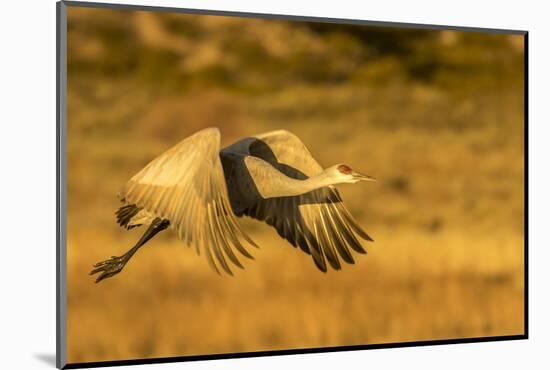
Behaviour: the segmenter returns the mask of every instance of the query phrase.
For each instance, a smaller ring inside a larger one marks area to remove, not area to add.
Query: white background
[[[2,260],[0,270],[0,368],[53,368],[55,349],[55,68],[55,0],[11,1],[2,3],[0,58],[1,67],[0,136],[1,165],[0,172],[0,247]],[[407,367],[427,369],[500,368],[548,368],[549,334],[548,265],[550,261],[546,214],[549,184],[546,140],[550,123],[548,112],[550,97],[548,90],[550,66],[548,12],[543,1],[421,1],[323,1],[284,0],[256,2],[249,0],[195,1],[127,0],[137,4],[328,17],[529,30],[529,110],[530,114],[529,151],[529,201],[530,340],[469,344],[317,354],[139,366],[133,369],[245,369],[293,367],[342,368],[350,369]]]

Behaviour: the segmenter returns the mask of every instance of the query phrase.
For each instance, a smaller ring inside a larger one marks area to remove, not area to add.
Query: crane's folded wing
[[[210,266],[218,273],[218,263],[228,274],[232,273],[226,258],[239,267],[243,267],[233,251],[235,249],[248,258],[252,258],[241,242],[240,237],[256,247],[256,245],[239,226],[229,204],[227,189],[219,156],[220,142],[220,134],[218,128],[210,128],[198,132],[184,140],[155,159],[128,181],[121,194],[126,201],[143,208],[159,217],[169,220],[171,226],[182,240],[196,248],[198,254],[204,250]]]

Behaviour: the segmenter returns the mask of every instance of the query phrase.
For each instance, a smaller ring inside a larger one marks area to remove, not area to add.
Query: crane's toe
[[[93,267],[95,268],[90,272],[90,276],[97,273],[100,273],[95,282],[97,283],[104,279],[111,277],[119,273],[124,267],[128,260],[125,256],[118,257],[113,255],[110,259],[96,263]]]

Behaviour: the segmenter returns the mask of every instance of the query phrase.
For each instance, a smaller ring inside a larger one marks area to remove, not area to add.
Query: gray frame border
[[[65,2],[56,2],[56,9],[56,136],[56,197],[57,201],[56,218],[56,304],[56,368],[63,368],[67,363],[67,268],[67,250],[66,246],[67,228],[67,182],[66,174],[67,154],[66,149],[67,135],[67,11]]]
[[[189,361],[299,354],[334,352],[386,348],[401,348],[431,345],[458,344],[528,339],[528,222],[528,36],[528,30],[504,29],[396,22],[351,19],[329,18],[314,16],[307,16],[200,9],[181,8],[144,5],[120,4],[61,0],[56,3],[56,221],[56,367],[62,369],[179,362]],[[78,363],[67,363],[67,354],[67,219],[67,103],[67,7],[79,7],[121,10],[167,12],[190,14],[285,20],[400,28],[492,33],[524,36],[524,198],[524,265],[524,334],[486,337],[418,341],[331,347],[311,348],[265,351],[198,355],[158,358],[150,358]]]

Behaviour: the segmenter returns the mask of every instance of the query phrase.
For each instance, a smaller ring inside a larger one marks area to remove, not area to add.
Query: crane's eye
[[[351,168],[347,166],[342,164],[337,167],[338,171],[343,174],[349,174],[353,171],[352,170]]]

